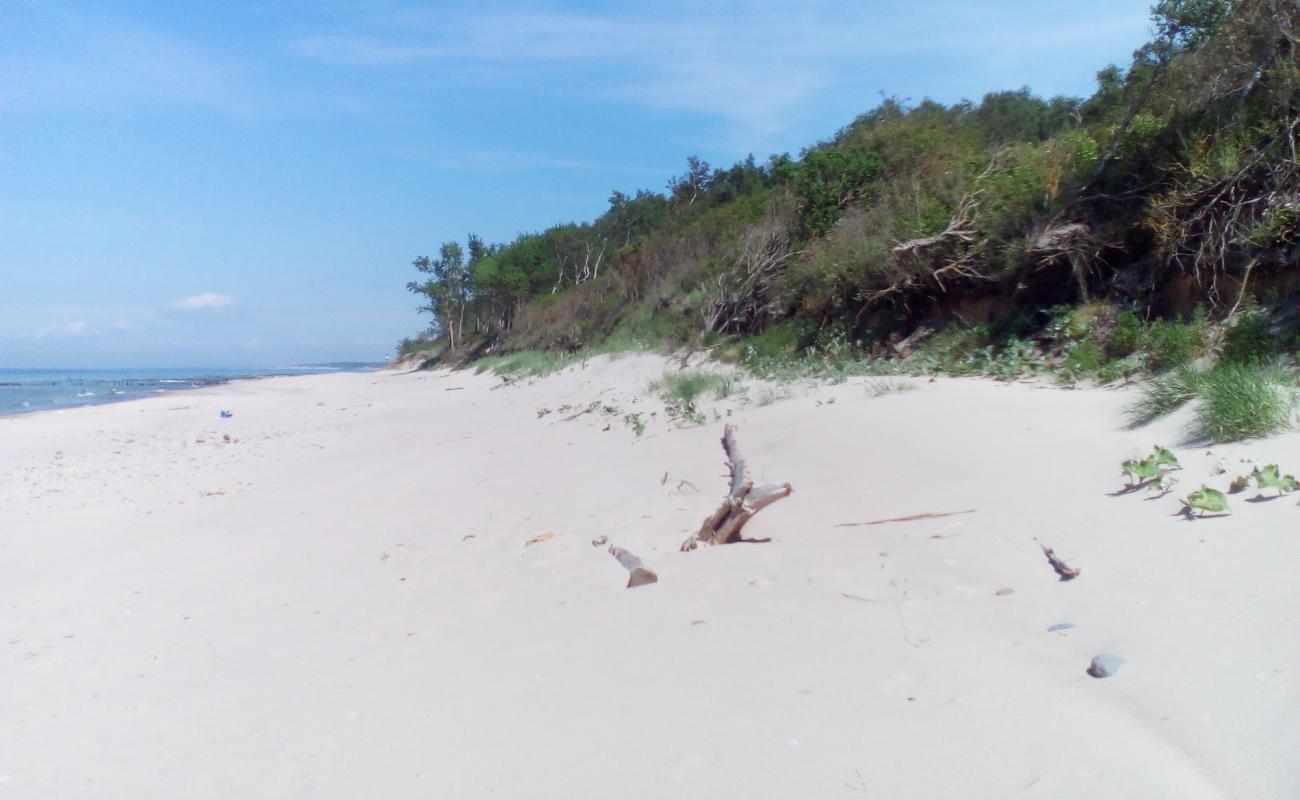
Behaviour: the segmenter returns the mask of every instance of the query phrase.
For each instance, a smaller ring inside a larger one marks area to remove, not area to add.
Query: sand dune
[[[1182,438],[1179,418],[1134,431],[1122,427],[1125,392],[909,378],[910,390],[877,395],[869,378],[832,386],[796,386],[790,398],[760,405],[761,389],[705,405],[706,423],[679,429],[645,388],[669,366],[658,356],[589,362],[532,383],[464,373],[348,374],[260,380],[115,405],[0,419],[0,666],[0,797],[29,798],[664,798],[1288,798],[1300,796],[1300,661],[1299,512],[1292,498],[1254,504],[1234,496],[1232,517],[1186,522],[1175,496],[1117,495],[1121,459]],[[718,437],[725,421],[736,424],[757,480],[790,481],[796,493],[757,515],[745,532],[774,541],[676,552],[725,490]],[[1300,470],[1300,434],[1252,444],[1178,447],[1183,492],[1211,478],[1216,462],[1252,457]],[[591,539],[601,535],[639,555],[660,575],[659,584],[626,590],[627,572]],[[1097,680],[1084,672],[1099,652],[1125,659],[1116,676]],[[1083,570],[1077,581],[1059,582],[1039,543]],[[974,513],[857,527],[840,524],[970,508]],[[566,419],[596,400],[609,407]],[[642,413],[641,437],[623,417]]]

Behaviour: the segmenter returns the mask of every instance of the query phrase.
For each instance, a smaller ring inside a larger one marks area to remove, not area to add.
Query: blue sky
[[[1087,95],[1099,67],[1126,61],[1149,33],[1147,0],[861,0],[857,2],[439,3],[272,2],[73,4],[0,0],[0,367],[159,366],[252,366],[385,357],[396,341],[425,325],[404,287],[412,258],[474,231],[495,242],[558,222],[588,220],[604,210],[610,190],[660,189],[691,153],[724,166],[752,152],[759,158],[814,143],[889,95],[949,102],[1028,84],[1037,94]]]

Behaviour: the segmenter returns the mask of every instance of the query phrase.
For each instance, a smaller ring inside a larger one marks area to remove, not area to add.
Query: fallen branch
[[[1039,543],[1049,563],[1058,575],[1062,582],[1069,581],[1079,576],[1081,570],[1077,568],[1071,568],[1065,562],[1055,555],[1053,549]]]
[[[925,519],[937,518],[974,513],[974,509],[952,512],[929,512],[869,521],[862,522],[840,523],[834,526],[838,528],[845,527],[871,526],[888,523],[913,521]]]
[[[761,509],[793,493],[789,483],[763,485],[758,487],[746,476],[747,466],[739,451],[735,438],[735,426],[729,424],[725,427],[722,445],[727,456],[731,482],[730,491],[716,511],[705,520],[698,531],[683,543],[680,549],[684,552],[695,549],[702,545],[724,544],[741,541],[740,534],[745,524]]]
[[[627,588],[634,588],[638,586],[655,583],[659,580],[655,572],[646,568],[640,558],[622,548],[611,545],[609,549],[610,554],[623,566],[630,572]]]

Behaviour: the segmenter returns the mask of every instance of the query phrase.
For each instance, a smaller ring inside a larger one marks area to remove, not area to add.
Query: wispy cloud
[[[70,109],[90,109],[115,112],[147,110],[154,113],[174,108],[203,109],[234,117],[245,117],[262,107],[251,73],[238,57],[162,31],[117,19],[85,16],[53,9],[24,17],[13,11],[8,24],[17,28],[16,45],[0,53],[0,108],[25,112]]]
[[[236,304],[234,298],[224,294],[205,292],[180,299],[173,304],[174,309],[184,311],[204,311],[225,310],[233,308]]]
[[[1067,42],[1144,28],[1145,14],[1138,5],[1102,0],[1077,26],[1057,13],[1007,14],[999,28],[980,18],[984,7],[953,0],[859,4],[813,0],[801,4],[720,2],[690,7],[670,2],[631,12],[483,11],[474,6],[423,14],[406,13],[344,33],[329,33],[296,39],[287,46],[293,55],[322,62],[374,69],[423,68],[433,79],[451,82],[478,80],[504,88],[555,86],[572,95],[715,118],[723,126],[725,138],[755,149],[787,130],[820,96],[833,91],[854,91],[865,101],[879,90],[898,88],[871,84],[883,60],[898,60],[927,54],[988,60],[991,50],[1049,57]]]
[[[396,153],[405,159],[441,169],[480,172],[518,172],[550,169],[559,170],[596,169],[609,170],[611,166],[580,159],[550,156],[506,150],[476,150],[450,154],[438,153],[425,148],[397,148]]]
[[[36,339],[74,337],[84,334],[88,329],[88,322],[81,320],[66,323],[43,327],[37,330],[32,335]]]

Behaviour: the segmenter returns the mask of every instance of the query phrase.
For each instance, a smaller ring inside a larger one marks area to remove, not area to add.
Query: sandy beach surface
[[[1123,427],[1128,392],[955,380],[861,379],[836,385],[792,386],[784,399],[756,384],[725,400],[703,402],[704,424],[677,428],[646,386],[673,366],[658,356],[598,359],[535,382],[450,372],[345,374],[250,381],[116,405],[0,418],[0,798],[1181,798],[1300,798],[1300,513],[1294,497],[1251,503],[1254,491],[1232,497],[1232,517],[1184,521],[1177,497],[1245,457],[1300,470],[1300,434],[1229,446],[1175,446],[1185,469],[1174,495],[1121,494],[1120,460],[1183,439],[1179,416],[1135,431]],[[734,423],[756,479],[791,482],[795,493],[756,516],[745,532],[772,542],[676,551],[723,496],[722,424]],[[592,539],[603,536],[641,557],[661,581],[627,590],[628,572]],[[1075,581],[1059,582],[1039,543],[1083,571]],[[1088,676],[1090,659],[1105,652],[1124,659],[1112,678]],[[972,513],[850,528],[841,524],[966,509]],[[647,426],[639,438],[625,415],[636,412]]]

